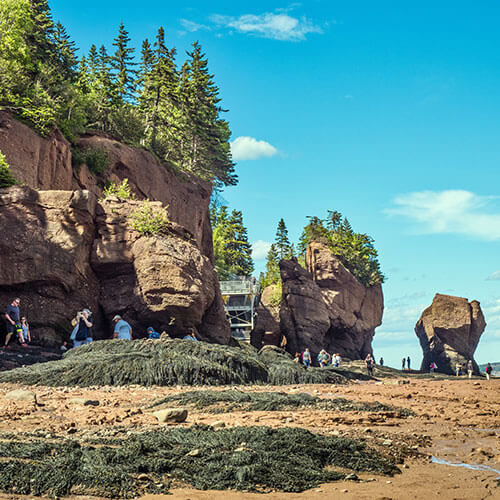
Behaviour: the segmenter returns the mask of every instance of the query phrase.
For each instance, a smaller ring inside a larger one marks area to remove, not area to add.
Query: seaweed
[[[301,409],[311,409],[336,411],[396,412],[400,416],[407,416],[414,415],[412,411],[402,408],[397,408],[376,402],[358,402],[339,397],[332,399],[325,399],[305,393],[298,393],[292,394],[281,392],[246,392],[235,390],[212,391],[208,390],[196,390],[168,396],[153,403],[150,408],[166,405],[177,405],[204,411],[208,413],[226,413],[236,411],[283,411]]]
[[[301,428],[275,429],[264,427],[237,427],[229,429],[216,430],[208,426],[195,426],[190,428],[167,429],[133,435],[123,440],[120,445],[88,446],[69,439],[56,443],[37,441],[6,441],[0,444],[0,491],[12,494],[59,496],[73,494],[89,494],[117,498],[129,498],[146,493],[166,493],[173,481],[189,484],[198,489],[257,491],[262,492],[278,490],[292,492],[300,492],[325,482],[344,478],[346,469],[357,472],[366,471],[389,475],[399,472],[392,459],[383,456],[362,442],[347,438],[314,434]]]
[[[261,384],[346,383],[347,378],[331,369],[310,368],[306,369],[301,365],[294,363],[290,355],[281,349],[267,349],[259,353],[253,348],[244,348],[175,339],[166,341],[144,339],[124,342],[111,340],[98,341],[69,350],[61,360],[37,364],[0,373],[0,382],[21,383],[27,385],[41,384],[51,386],[98,386],[107,385],[120,386],[136,384],[145,386],[158,385],[162,386],[177,385],[228,385]]]

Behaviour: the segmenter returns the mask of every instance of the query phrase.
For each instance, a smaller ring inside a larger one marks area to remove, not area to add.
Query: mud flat
[[[35,492],[9,491],[5,481],[12,470],[4,466],[24,453],[34,454],[26,443],[37,443],[36,454],[45,453],[58,460],[69,442],[78,449],[124,448],[115,458],[133,461],[130,457],[152,447],[148,445],[147,436],[176,434],[184,447],[181,455],[189,461],[184,475],[177,469],[165,475],[146,469],[128,471],[121,490],[108,490],[78,485],[69,489],[65,496],[89,495],[93,497],[142,496],[149,499],[160,498],[201,500],[217,498],[301,499],[330,498],[367,499],[467,499],[500,498],[498,479],[500,466],[500,380],[424,379],[409,377],[353,382],[346,385],[316,385],[204,387],[175,386],[171,387],[46,387],[5,383],[0,385],[0,440],[3,498],[32,498]],[[211,477],[195,486],[193,476],[203,480],[203,471],[210,462],[212,431],[234,436],[222,456],[227,465],[241,467],[235,484],[225,477],[227,491],[210,489]],[[300,485],[293,480],[299,476],[291,451],[279,475],[268,480],[264,478],[279,457],[273,444],[262,451],[251,440],[251,429],[263,430],[265,436],[274,436],[303,460],[302,448],[317,450],[308,459],[319,468],[315,474],[300,474]],[[154,413],[158,408],[181,406],[188,408],[188,417],[183,423],[160,423]],[[252,478],[254,461],[250,453],[267,453],[260,484]],[[208,392],[203,404],[194,404],[183,396],[192,390]],[[340,461],[330,454],[322,456],[322,448],[338,447],[347,458]],[[182,431],[202,432],[203,437],[197,445],[182,437]],[[14,390],[28,391],[24,401],[7,394]],[[287,428],[297,441],[299,450],[285,440]],[[25,473],[30,458],[26,456],[23,460]],[[128,440],[135,448],[122,445]],[[281,393],[277,400],[272,393]]]

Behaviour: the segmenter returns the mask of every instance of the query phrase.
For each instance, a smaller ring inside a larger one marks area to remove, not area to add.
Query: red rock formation
[[[474,370],[478,374],[479,369],[473,357],[480,338],[485,328],[486,323],[478,301],[469,301],[465,298],[447,295],[436,294],[431,305],[422,314],[415,327],[415,332],[420,342],[423,352],[422,371],[429,371],[430,362],[436,362],[439,372],[454,374],[456,362],[466,366],[468,360],[473,360]]]
[[[57,129],[46,138],[40,137],[35,131],[13,118],[10,114],[0,111],[0,149],[6,157],[12,172],[17,180],[35,189],[48,190],[88,190],[98,198],[102,197],[102,189],[106,181],[113,181],[119,183],[126,177],[139,199],[147,198],[161,202],[168,206],[170,219],[183,226],[194,235],[195,240],[204,253],[211,259],[213,254],[211,229],[208,214],[211,192],[210,184],[192,176],[184,175],[182,179],[166,166],[159,163],[157,159],[146,150],[131,147],[109,138],[97,135],[86,135],[78,141],[78,148],[99,148],[107,150],[110,164],[104,175],[96,177],[90,173],[86,165],[73,170],[70,144]]]
[[[29,187],[16,187],[0,190],[0,225],[4,237],[0,241],[0,304],[8,304],[15,295],[21,297],[21,311],[28,316],[34,337],[47,345],[55,345],[67,338],[71,329],[70,321],[77,311],[87,306],[95,313],[94,338],[109,338],[111,333],[110,320],[117,312],[129,320],[139,335],[144,334],[147,326],[151,325],[161,330],[166,329],[172,335],[184,335],[194,328],[202,339],[226,344],[230,338],[230,330],[226,319],[216,274],[210,259],[201,252],[190,233],[176,223],[170,224],[171,233],[166,236],[143,237],[132,229],[127,217],[140,202],[105,201],[99,204],[93,194],[86,191],[35,191]]]
[[[288,351],[292,353],[302,351],[308,346],[314,355],[324,348],[331,353],[340,353],[344,358],[359,359],[372,352],[371,344],[375,328],[381,324],[383,309],[383,298],[381,285],[365,287],[349,272],[324,244],[314,242],[309,245],[306,255],[306,270],[301,267],[295,259],[281,261],[280,266],[282,285],[282,301],[279,308],[279,332],[286,337]],[[260,341],[259,332],[276,330],[275,321],[276,314],[271,316],[264,311],[269,308],[265,289],[258,311],[258,317],[252,337],[254,344]]]

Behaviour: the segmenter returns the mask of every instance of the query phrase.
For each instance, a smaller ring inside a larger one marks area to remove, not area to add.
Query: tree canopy
[[[384,282],[384,276],[381,271],[377,251],[374,246],[374,239],[363,233],[356,233],[347,219],[339,211],[328,211],[327,217],[323,220],[315,216],[309,217],[309,222],[305,227],[301,236],[298,248],[300,254],[304,255],[309,244],[313,241],[320,241],[326,244],[331,250],[352,273],[358,280],[366,286],[370,286]]]
[[[230,214],[226,205],[220,205],[213,201],[210,210],[210,217],[213,230],[213,238],[215,265],[220,280],[225,280],[241,276],[250,277],[254,269],[251,246],[248,240],[247,230],[243,222],[243,216],[241,211],[233,210]]]
[[[77,48],[61,23],[53,21],[47,0],[1,0],[0,8],[0,108],[9,109],[43,135],[58,126],[70,141],[86,130],[99,130],[128,143],[147,147],[160,159],[181,171],[189,172],[212,182],[215,186],[233,185],[237,182],[230,150],[230,129],[227,121],[222,118],[223,109],[220,105],[219,89],[209,71],[207,58],[198,42],[194,42],[179,70],[176,61],[176,49],[167,46],[164,28],[159,28],[153,45],[146,39],[142,44],[140,63],[135,57],[136,49],[130,45],[130,37],[124,24],[120,24],[111,52],[103,45],[93,44],[88,54],[77,57]]]

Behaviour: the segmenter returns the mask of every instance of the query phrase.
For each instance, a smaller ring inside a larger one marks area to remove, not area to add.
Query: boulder
[[[14,390],[9,392],[5,394],[5,398],[15,401],[20,401],[25,402],[36,403],[37,401],[35,393],[25,390],[20,389]]]
[[[415,332],[420,342],[423,352],[422,371],[428,371],[431,362],[436,362],[439,372],[453,374],[455,370],[456,363],[466,364],[471,359],[474,367],[474,373],[479,374],[479,368],[473,356],[486,324],[479,302],[474,300],[470,302],[465,298],[447,295],[436,294],[431,305],[424,310],[415,327]]]
[[[375,328],[381,324],[383,311],[383,298],[381,285],[367,287],[360,283],[356,278],[324,244],[312,241],[306,252],[306,270],[294,259],[280,261],[280,267],[282,286],[282,300],[279,306],[279,336],[276,332],[277,328],[276,308],[272,309],[266,300],[271,291],[265,289],[258,310],[258,316],[252,339],[257,348],[263,345],[264,332],[275,332],[271,343],[277,346],[281,334],[286,338],[286,348],[290,353],[301,352],[308,346],[314,357],[322,348],[331,353],[339,353],[343,358],[354,359],[364,359],[368,353],[372,353],[371,343],[374,335]]]
[[[171,408],[169,409],[164,409],[153,412],[153,415],[157,418],[159,422],[164,423],[180,423],[184,422],[187,418],[188,414],[188,410],[181,408]]]

